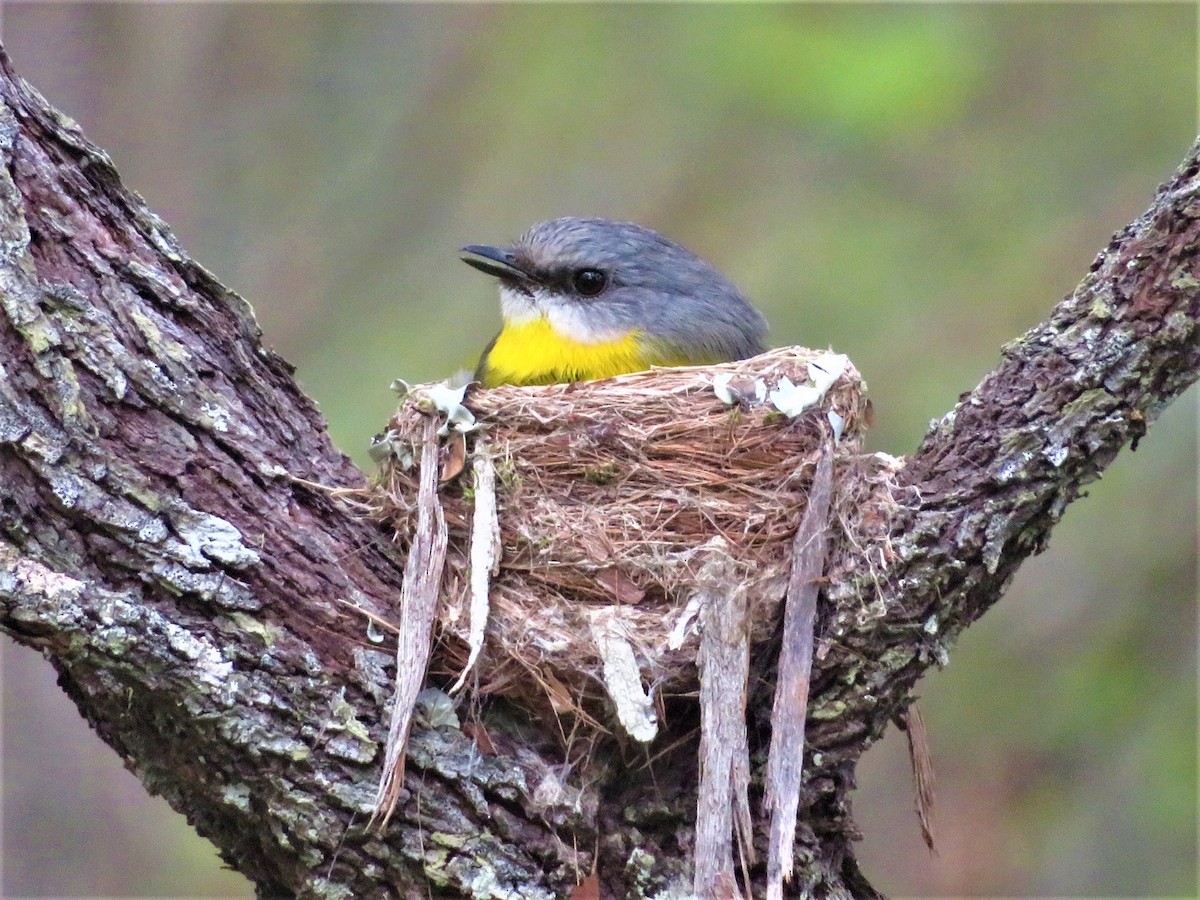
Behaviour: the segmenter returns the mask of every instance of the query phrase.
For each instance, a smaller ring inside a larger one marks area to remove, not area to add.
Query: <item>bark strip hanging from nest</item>
[[[934,770],[927,732],[915,699],[905,710],[900,720],[907,737],[914,785],[914,800],[924,842],[931,853],[936,856],[936,845],[933,827],[933,813],[936,801]]]
[[[476,444],[472,461],[474,496],[470,550],[470,568],[469,585],[470,593],[468,647],[469,655],[461,673],[449,692],[452,696],[461,690],[478,659],[483,647],[490,606],[489,598],[491,577],[498,571],[501,551],[500,530],[497,510],[495,464],[489,446],[481,439]]]
[[[445,519],[438,496],[439,466],[438,422],[433,416],[424,416],[421,438],[417,521],[406,562],[401,591],[401,608],[396,660],[397,668],[396,685],[382,776],[377,793],[371,825],[378,821],[381,829],[385,828],[397,805],[403,783],[405,751],[417,696],[423,686],[432,645],[432,633],[446,557],[448,533]]]
[[[755,862],[749,801],[749,754],[745,716],[749,667],[749,627],[744,573],[739,572],[726,541],[715,537],[708,546],[711,557],[697,576],[702,629],[699,653],[700,703],[701,714],[700,773],[697,807],[693,889],[697,898],[720,900],[742,895],[736,883],[731,837],[736,834],[741,868],[749,883],[749,866]]]
[[[825,563],[832,493],[832,445],[827,443],[822,447],[809,495],[807,508],[795,537],[791,576],[786,594],[782,644],[771,720],[772,730],[766,775],[765,805],[771,814],[768,863],[767,900],[783,900],[783,881],[790,880],[793,871],[796,822],[802,778],[805,726],[812,662],[816,602]]]
[[[658,719],[651,696],[643,685],[640,665],[627,627],[609,608],[589,611],[590,634],[602,663],[602,677],[620,724],[631,737],[643,743],[648,743],[658,734]]]

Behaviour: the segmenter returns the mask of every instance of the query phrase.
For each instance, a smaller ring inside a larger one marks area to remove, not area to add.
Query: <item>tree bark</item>
[[[185,254],[163,224],[122,184],[109,159],[15,74],[0,55],[0,585],[0,628],[48,656],[81,712],[154,793],[160,793],[265,895],[562,897],[595,869],[605,896],[645,897],[691,881],[690,841],[696,801],[695,737],[650,766],[617,744],[598,746],[585,771],[565,769],[552,736],[503,705],[488,711],[487,739],[477,742],[431,709],[413,730],[400,806],[384,833],[364,828],[378,784],[393,664],[339,600],[393,612],[402,582],[402,560],[387,538],[315,487],[358,486],[364,478],[328,441],[323,421],[282,360],[263,347],[249,306]],[[911,701],[911,688],[926,669],[945,660],[947,643],[1000,597],[1022,560],[1041,549],[1066,506],[1198,376],[1200,145],[1140,218],[1114,237],[1078,288],[1044,322],[1004,348],[1000,365],[932,429],[901,470],[908,503],[891,536],[884,579],[870,582],[838,567],[819,604],[793,892],[824,896],[875,896],[855,865],[850,798],[857,759]],[[760,690],[749,697],[753,776],[760,785],[771,694]],[[694,733],[698,712],[683,704],[674,735]]]

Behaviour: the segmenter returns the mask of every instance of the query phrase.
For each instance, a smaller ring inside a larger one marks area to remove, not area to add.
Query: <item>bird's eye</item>
[[[607,274],[597,269],[585,268],[573,272],[571,276],[571,286],[581,295],[587,297],[596,296],[604,290],[608,282]]]

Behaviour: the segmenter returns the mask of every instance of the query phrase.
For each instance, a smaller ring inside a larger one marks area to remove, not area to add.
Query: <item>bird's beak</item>
[[[519,266],[515,254],[507,249],[481,245],[469,245],[461,248],[460,255],[462,261],[473,267],[490,275],[506,280],[530,281],[531,276]]]

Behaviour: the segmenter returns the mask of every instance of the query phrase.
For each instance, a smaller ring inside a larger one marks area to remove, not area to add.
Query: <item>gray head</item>
[[[562,335],[588,343],[616,339],[636,330],[662,356],[700,363],[744,358],[761,352],[767,323],[728,279],[696,255],[649,229],[632,223],[596,218],[565,217],[533,225],[510,249],[473,245],[463,248],[463,261],[500,279],[502,308],[506,323],[517,323],[540,316],[548,319]]]

